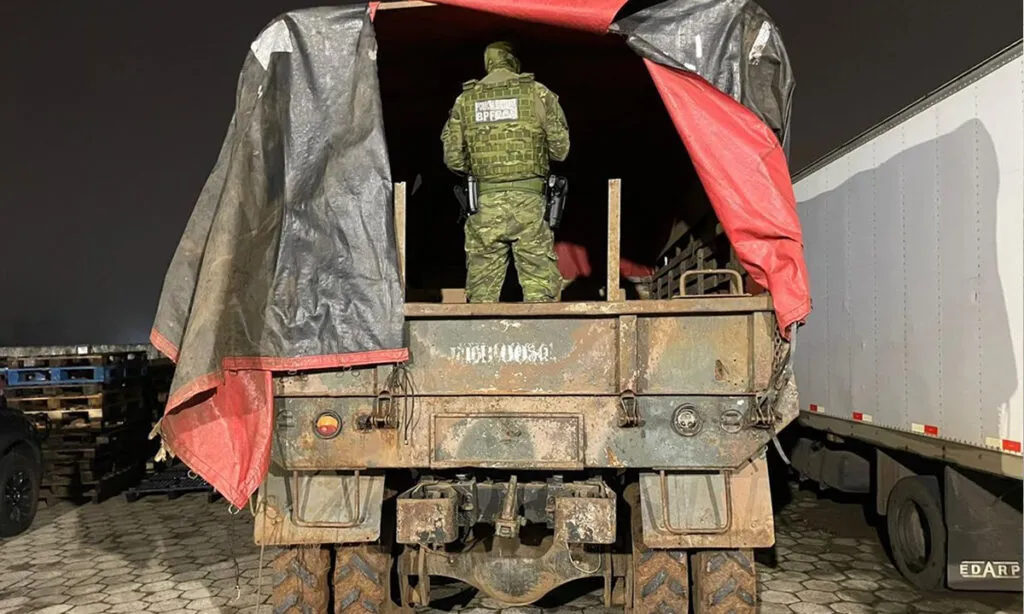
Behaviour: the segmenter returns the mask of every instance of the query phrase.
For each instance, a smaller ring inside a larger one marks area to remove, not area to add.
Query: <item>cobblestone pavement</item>
[[[98,505],[73,506],[68,503],[42,509],[31,532],[0,543],[0,613],[23,614],[33,613],[60,614],[172,612],[224,614],[255,611],[260,551],[252,543],[251,518],[246,510],[232,517],[223,502],[209,503],[204,495],[188,495],[173,501],[156,496],[128,504],[120,497]],[[972,613],[1022,612],[1020,595],[982,595],[959,593],[920,594],[909,586],[888,562],[872,529],[842,504],[819,499],[812,493],[798,491],[777,517],[778,545],[774,551],[758,553],[761,609],[764,614]],[[438,611],[460,610],[460,614],[483,614],[500,609],[499,605],[450,585],[437,587]],[[592,586],[569,586],[547,604],[546,611],[605,614]],[[263,571],[260,601],[266,602],[270,572]],[[531,614],[541,608],[506,608],[503,614]],[[267,569],[273,552],[268,549],[264,558]]]

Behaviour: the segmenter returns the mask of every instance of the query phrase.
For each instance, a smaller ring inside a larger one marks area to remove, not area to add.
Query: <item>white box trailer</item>
[[[1024,438],[1024,178],[1024,63],[1020,41],[795,176],[794,184],[803,230],[815,310],[799,336],[794,368],[801,391],[802,424],[813,429],[792,448],[793,466],[806,477],[840,490],[875,493],[878,512],[884,514],[895,561],[906,577],[923,587],[1021,590],[1021,443]]]

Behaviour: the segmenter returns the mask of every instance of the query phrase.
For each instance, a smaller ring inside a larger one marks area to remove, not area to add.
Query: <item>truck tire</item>
[[[12,449],[0,457],[0,537],[11,537],[21,534],[31,526],[37,511],[40,488],[40,471],[30,449],[20,446]]]
[[[626,501],[630,505],[632,549],[632,604],[631,613],[636,614],[689,614],[689,587],[688,556],[685,550],[656,550],[647,548],[643,541],[642,520],[638,489],[631,486],[626,493]]]
[[[383,614],[393,609],[390,595],[392,556],[378,545],[338,545],[335,550],[334,591],[334,614],[356,614],[360,613]]]
[[[273,588],[271,597],[272,611],[276,614],[318,614],[327,612],[330,594],[328,578],[330,563],[330,552],[318,546],[294,546],[283,551],[273,561]]]
[[[911,476],[899,480],[892,489],[888,498],[886,525],[889,543],[896,566],[905,578],[918,588],[925,590],[941,589],[945,584],[947,540],[941,492],[937,478],[933,476]]]
[[[729,550],[711,550],[695,552],[691,558],[694,588],[694,614],[757,614],[757,591],[756,574],[752,550],[746,549],[731,549]]]

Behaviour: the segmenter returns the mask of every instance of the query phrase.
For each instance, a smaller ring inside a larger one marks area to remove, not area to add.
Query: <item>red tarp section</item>
[[[496,14],[507,17],[551,25],[582,30],[600,34],[606,33],[615,16],[627,0],[435,0],[435,3]],[[371,5],[371,19],[376,7]]]
[[[262,357],[229,357],[222,360],[223,374],[213,373],[195,380],[177,391],[168,399],[160,425],[162,441],[174,443],[173,453],[215,488],[230,503],[240,509],[247,504],[251,495],[259,486],[269,469],[273,428],[272,372],[286,370],[339,369],[378,364],[395,364],[409,361],[408,348],[323,356],[284,358]],[[150,340],[156,348],[174,362],[178,360],[178,348],[154,329]],[[231,463],[210,464],[209,459],[232,459]]]
[[[660,65],[645,59],[645,63],[685,144],[711,203],[741,263],[753,281],[771,293],[780,329],[784,331],[795,322],[803,321],[811,311],[808,277],[803,252],[802,233],[786,157],[776,137],[754,113],[695,74]]]

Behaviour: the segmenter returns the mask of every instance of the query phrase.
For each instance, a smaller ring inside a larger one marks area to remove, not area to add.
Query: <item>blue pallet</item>
[[[113,365],[109,366],[77,366],[6,369],[7,387],[50,385],[48,386],[71,385],[94,383],[108,383],[124,379],[126,371],[124,365]]]

